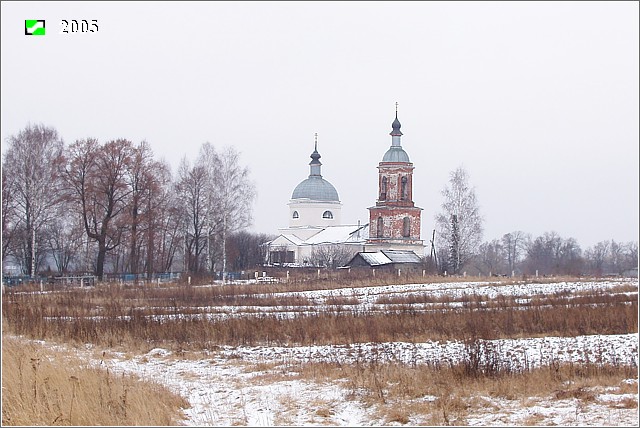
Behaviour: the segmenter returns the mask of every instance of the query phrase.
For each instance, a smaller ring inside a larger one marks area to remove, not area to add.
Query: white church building
[[[399,257],[410,257],[412,263],[424,256],[424,242],[421,238],[421,216],[422,208],[415,206],[413,199],[413,174],[414,166],[401,143],[401,125],[398,119],[396,103],[396,115],[392,125],[391,144],[378,165],[378,179],[372,185],[378,188],[378,196],[373,206],[369,207],[369,224],[343,225],[341,221],[341,203],[336,189],[331,183],[322,177],[320,157],[317,148],[317,135],[311,159],[309,176],[295,187],[288,205],[289,211],[288,227],[279,229],[279,235],[273,240],[264,244],[266,248],[267,265],[290,266],[313,266],[338,267],[353,263],[359,253],[377,254],[383,258],[387,253]],[[371,257],[363,257],[366,262]],[[394,263],[406,261],[398,259]]]
[[[288,227],[279,229],[279,236],[267,243],[267,264],[286,266],[326,266],[336,259],[348,259],[358,252],[363,250],[368,237],[368,224],[360,225],[342,225],[341,220],[341,212],[342,206],[336,189],[331,183],[322,177],[320,155],[317,150],[317,134],[314,149],[311,158],[309,176],[295,187],[288,205],[289,209]]]

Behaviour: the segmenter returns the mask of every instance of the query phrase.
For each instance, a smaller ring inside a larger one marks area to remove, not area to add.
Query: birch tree
[[[440,248],[447,248],[449,252],[447,266],[450,272],[454,274],[460,273],[462,267],[475,255],[482,240],[483,230],[483,219],[480,212],[474,188],[470,187],[468,174],[463,167],[458,167],[455,171],[451,172],[449,182],[441,192],[443,196],[442,211],[436,215],[436,223],[439,233],[437,234]]]
[[[240,166],[240,154],[234,147],[227,147],[219,154],[219,165],[216,169],[213,182],[220,215],[221,225],[222,265],[222,277],[223,283],[226,275],[227,267],[226,240],[229,234],[250,226],[252,222],[252,205],[256,194],[254,185],[249,176],[249,168]]]
[[[37,260],[43,258],[43,252],[37,249],[43,247],[44,240],[42,234],[55,217],[55,206],[61,202],[61,192],[59,166],[62,159],[64,144],[55,129],[41,124],[33,125],[29,124],[17,134],[7,139],[8,148],[3,163],[3,179],[10,177],[6,189],[3,183],[3,198],[8,198],[6,207],[11,210],[13,224],[3,216],[3,234],[9,231],[7,227],[11,224],[14,237],[14,243],[18,243],[17,247],[23,270],[27,275],[36,276]],[[6,205],[3,200],[3,210]]]

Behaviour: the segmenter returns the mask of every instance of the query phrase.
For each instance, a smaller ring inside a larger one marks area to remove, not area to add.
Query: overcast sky
[[[414,202],[422,211],[422,238],[428,241],[442,203],[441,193],[452,171],[462,165],[468,172],[485,220],[485,241],[518,229],[536,236],[549,231],[577,239],[583,250],[602,240],[638,241],[639,169],[639,2],[200,2],[1,2],[1,132],[4,154],[6,138],[33,122],[55,127],[68,145],[80,138],[148,140],[157,158],[167,160],[175,172],[182,157],[194,160],[201,145],[208,141],[218,148],[231,145],[241,152],[241,162],[249,167],[258,195],[255,203],[253,232],[275,233],[288,224],[288,202],[296,185],[307,177],[316,132],[324,177],[336,187],[343,206],[342,223],[368,222],[368,209],[377,198],[377,166],[391,143],[391,125],[398,102],[403,146],[414,165]],[[99,32],[61,34],[61,20],[97,20]],[[24,19],[46,19],[46,36],[24,36]]]

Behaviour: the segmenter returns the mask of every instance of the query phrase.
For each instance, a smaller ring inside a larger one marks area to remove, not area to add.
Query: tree
[[[505,265],[505,249],[502,242],[499,240],[495,239],[490,242],[483,243],[479,246],[477,258],[478,266],[478,270],[484,274],[498,274],[504,271]]]
[[[147,142],[143,141],[139,145],[132,147],[130,160],[125,178],[130,189],[130,206],[127,212],[128,251],[126,267],[126,271],[138,274],[144,270],[150,279],[154,269],[155,224],[159,207],[167,195],[161,187],[169,185],[170,177],[167,165],[154,160],[152,150]]]
[[[515,231],[503,235],[502,240],[503,247],[504,249],[508,267],[508,274],[510,275],[515,272],[516,266],[519,261],[520,257],[527,245],[530,238],[529,235],[521,231]]]
[[[37,249],[42,247],[43,239],[41,235],[55,217],[55,206],[61,202],[61,191],[59,170],[64,144],[55,129],[41,124],[33,125],[29,124],[16,135],[8,137],[7,141],[9,146],[3,164],[3,181],[8,177],[7,187],[3,184],[3,198],[7,198],[6,205],[3,199],[3,209],[8,208],[7,219],[3,211],[3,235],[8,232],[16,237],[20,237],[20,256],[25,273],[35,276],[37,268],[37,260],[45,258],[43,252],[37,253]],[[7,236],[8,240],[12,241],[12,236]]]
[[[81,221],[75,216],[69,216],[65,214],[72,211],[70,204],[63,204],[59,207],[57,218],[48,227],[45,234],[47,251],[54,260],[58,272],[65,273],[69,271],[74,263],[77,265],[79,255],[83,246],[83,239],[85,232]]]
[[[464,265],[474,256],[482,240],[483,228],[483,222],[476,197],[474,188],[469,186],[467,171],[462,167],[458,167],[450,176],[449,184],[441,192],[444,198],[442,205],[442,212],[436,216],[436,224],[439,231],[438,235],[439,247],[449,249],[448,264],[444,266],[452,273],[458,274]],[[444,260],[441,256],[440,261],[444,265]]]
[[[206,242],[201,238],[206,237],[207,217],[207,209],[208,203],[206,191],[207,179],[207,170],[201,165],[192,166],[185,156],[181,161],[178,171],[178,180],[176,184],[176,193],[178,201],[179,214],[183,231],[183,255],[184,271],[199,272],[201,267],[201,256],[206,247]]]
[[[103,145],[94,139],[78,140],[68,148],[64,174],[68,188],[69,198],[74,202],[88,237],[97,243],[98,248],[95,272],[99,279],[103,278],[107,253],[115,249],[120,245],[123,233],[127,226],[125,217],[126,211],[130,206],[131,189],[127,181],[127,174],[130,168],[133,151],[133,143],[124,139],[112,140]]]
[[[310,257],[310,261],[313,266],[320,267],[325,267],[335,269],[348,263],[351,258],[358,252],[358,248],[351,246],[340,244],[326,244],[317,246],[313,249]]]
[[[240,165],[240,153],[232,147],[226,147],[219,156],[219,164],[215,170],[213,179],[214,189],[214,198],[221,223],[222,265],[222,273],[223,283],[226,274],[227,266],[226,241],[229,234],[250,226],[252,222],[252,205],[256,194],[254,185],[249,178],[249,169]]]
[[[554,231],[550,232],[546,232],[532,241],[526,249],[527,254],[523,264],[525,271],[530,274],[537,273],[543,275],[559,275],[563,274],[574,275],[582,274],[583,264],[582,251],[576,240],[573,238],[564,239]]]
[[[255,268],[262,265],[266,259],[265,248],[262,244],[275,238],[274,236],[262,233],[260,234],[251,233],[245,230],[231,234],[227,240],[227,251],[228,263],[234,271],[241,271]]]
[[[13,240],[14,239],[18,221],[17,215],[15,198],[12,197],[13,193],[13,176],[7,174],[7,170],[3,166],[2,173],[2,257],[3,263],[7,256]]]

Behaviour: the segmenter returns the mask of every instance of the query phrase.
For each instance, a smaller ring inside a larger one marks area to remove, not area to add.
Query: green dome
[[[385,162],[410,162],[408,154],[403,150],[401,146],[391,146],[388,151],[384,155],[382,161]]]
[[[296,186],[292,195],[292,199],[307,199],[317,201],[332,201],[339,202],[338,194],[334,186],[320,176],[313,175],[306,179]]]

